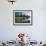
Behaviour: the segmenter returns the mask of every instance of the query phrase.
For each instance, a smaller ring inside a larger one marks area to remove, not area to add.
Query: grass
[[[18,16],[16,17],[15,18],[15,23],[30,23],[30,20],[24,21],[22,21],[29,18],[25,17],[21,16],[22,17]]]

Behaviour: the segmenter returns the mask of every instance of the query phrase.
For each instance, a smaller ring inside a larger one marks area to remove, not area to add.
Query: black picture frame
[[[13,24],[16,25],[32,25],[33,24],[33,20],[32,22],[33,18],[33,14],[32,10],[13,10]]]

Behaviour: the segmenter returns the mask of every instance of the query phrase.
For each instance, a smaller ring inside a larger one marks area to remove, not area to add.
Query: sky
[[[27,15],[31,16],[31,11],[21,11],[23,12],[19,11],[14,13],[18,16],[19,15]]]

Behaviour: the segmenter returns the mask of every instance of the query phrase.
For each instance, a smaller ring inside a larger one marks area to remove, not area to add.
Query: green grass
[[[30,21],[21,21],[27,19],[27,17],[21,17],[17,16],[19,17],[15,17],[15,23],[30,23]]]

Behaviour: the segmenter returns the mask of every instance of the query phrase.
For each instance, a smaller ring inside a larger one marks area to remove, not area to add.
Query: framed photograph
[[[32,10],[13,10],[13,24],[15,24],[19,25],[17,24],[22,25],[28,25],[28,24],[32,25]]]

